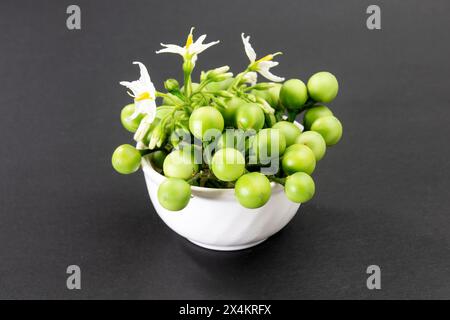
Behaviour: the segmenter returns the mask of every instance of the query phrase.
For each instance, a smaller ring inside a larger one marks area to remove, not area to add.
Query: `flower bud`
[[[214,100],[215,104],[220,108],[225,109],[227,108],[227,106],[224,102],[222,98],[217,98],[215,99]]]
[[[231,93],[225,90],[221,90],[215,93],[215,94],[221,97],[228,98],[234,98],[232,97],[236,96]]]
[[[142,141],[150,130],[151,122],[147,121],[148,117],[149,116],[145,116],[141,121],[141,122],[136,132],[135,131],[134,140],[137,142]]]
[[[230,72],[228,72],[230,68],[229,66],[224,66],[210,70],[205,73],[201,75],[201,80],[208,80],[214,82],[219,82],[227,79],[232,77],[234,75]]]
[[[158,141],[157,142],[157,146],[158,148],[162,146],[162,145],[165,140],[166,136],[166,132],[163,131],[159,137]]]
[[[225,73],[211,77],[212,81],[216,82],[220,82],[230,78],[233,77],[233,73],[229,72],[230,73]]]
[[[179,90],[179,84],[177,80],[175,79],[167,79],[164,83],[164,87],[165,87],[167,91],[171,92],[172,91]]]
[[[200,82],[203,82],[206,78],[207,77],[207,73],[205,71],[201,71],[200,78]]]
[[[266,90],[271,88],[275,86],[275,83],[259,83],[254,86],[253,85],[253,89],[258,90]]]
[[[223,67],[216,68],[212,70],[211,71],[212,74],[218,74],[216,75],[228,72],[230,68],[229,66],[221,66]]]
[[[259,97],[255,97],[256,101],[256,103],[258,103],[264,112],[264,113],[269,114],[274,114],[275,110],[269,105],[267,101]]]
[[[149,149],[154,149],[159,141],[161,137],[163,132],[162,128],[160,124],[158,124],[156,128],[153,131],[150,140],[149,145]]]

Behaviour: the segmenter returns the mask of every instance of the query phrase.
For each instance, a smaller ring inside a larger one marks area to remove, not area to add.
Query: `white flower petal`
[[[156,90],[152,82],[149,74],[147,69],[143,63],[136,61],[132,63],[138,65],[140,69],[140,79],[138,80],[143,88],[144,92],[149,92],[150,95],[152,99],[155,99],[155,94]]]
[[[216,41],[214,41],[206,44],[202,44],[202,47],[197,51],[197,55],[198,54],[202,52],[210,47],[215,45],[221,42],[218,40]]]
[[[194,46],[195,47],[201,45],[202,45],[203,41],[206,39],[207,35],[205,34],[203,35],[202,35],[196,40],[192,43],[190,47]]]
[[[138,141],[136,145],[136,149],[139,150],[145,150],[149,148],[143,143],[144,142],[139,141]]]
[[[214,41],[209,43],[203,44],[203,42],[206,38],[206,35],[201,35],[196,41],[191,44],[187,50],[191,55],[199,54],[210,47],[219,43],[221,41]]]
[[[156,89],[151,81],[149,74],[146,67],[142,63],[134,61],[133,64],[137,64],[140,69],[140,78],[137,80],[131,82],[127,81],[121,81],[120,84],[126,87],[132,91],[134,97],[137,97],[144,93],[148,93],[152,99],[155,99],[155,93]]]
[[[270,61],[262,61],[258,63],[258,72],[263,76],[269,80],[273,81],[274,82],[280,82],[284,81],[284,78],[283,77],[279,77],[275,75],[270,72],[270,68],[271,68],[278,65],[279,64],[278,62]]]
[[[155,115],[153,115],[147,114],[141,121],[139,126],[134,136],[134,140],[137,141],[142,141],[145,137],[155,117]],[[155,113],[156,115],[156,110]]]
[[[230,67],[226,65],[225,66],[219,67],[214,69],[213,72],[218,73],[224,73],[229,71],[230,69]]]
[[[267,79],[274,82],[281,82],[285,80],[285,78],[277,76],[273,74],[268,70],[260,70],[259,73]]]
[[[206,39],[206,35],[201,35],[198,39],[187,46],[182,47],[177,45],[171,44],[166,44],[160,43],[164,48],[155,52],[158,54],[161,53],[173,53],[177,54],[182,55],[184,59],[189,58],[187,59],[192,59],[195,64],[196,56],[205,50],[221,41],[216,41],[204,44],[202,42]],[[190,37],[192,34],[193,28],[192,27]]]
[[[142,141],[145,137],[149,129],[151,124],[144,122],[143,119],[140,124],[138,128],[133,137],[135,141]]]
[[[198,56],[197,58],[197,55],[193,55],[195,56],[192,56],[191,61],[194,66],[195,66],[195,64],[197,60]]]
[[[161,45],[166,47],[155,52],[158,54],[161,53],[173,53],[178,54],[184,56],[186,53],[186,49],[177,45],[171,44],[165,44],[161,43]]]
[[[241,36],[244,46],[246,54],[251,62],[255,62],[256,58],[256,53],[249,41],[250,40],[250,36],[245,37],[244,33],[242,33]]]
[[[279,65],[279,62],[268,60],[266,61],[262,61],[258,63],[258,68],[265,69],[269,69],[271,68]]]
[[[119,84],[121,84],[121,85],[126,87],[129,88],[131,84],[131,82],[127,81],[120,81]]]
[[[137,64],[139,66],[140,70],[140,77],[139,81],[146,83],[146,84],[151,83],[151,80],[147,69],[143,63],[136,61],[134,61],[133,64]]]
[[[152,123],[156,115],[156,104],[154,100],[148,99],[143,99],[145,100],[136,101],[135,104],[135,109],[134,113],[130,116],[130,120],[136,118],[139,114],[143,114],[147,115],[145,118],[147,122]]]
[[[140,80],[136,80],[131,82],[125,81],[120,82],[120,84],[126,87],[130,90],[131,90],[134,97],[138,96],[142,91],[144,89],[142,89],[143,87],[139,81]]]

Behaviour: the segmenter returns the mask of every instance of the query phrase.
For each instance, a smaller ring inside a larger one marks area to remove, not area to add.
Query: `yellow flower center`
[[[282,52],[277,52],[273,54],[269,54],[263,57],[258,60],[254,62],[258,63],[264,61],[270,61],[276,56],[282,54]]]
[[[140,96],[135,97],[135,101],[141,101],[146,99],[150,99],[153,97],[151,97],[149,92],[145,92],[139,95]]]
[[[192,35],[194,28],[192,27],[186,41],[185,47],[186,49],[190,47],[189,46],[193,43],[193,33]]]
[[[271,54],[265,56],[264,57],[257,60],[256,63],[258,63],[264,61],[268,61],[272,60],[274,56]]]

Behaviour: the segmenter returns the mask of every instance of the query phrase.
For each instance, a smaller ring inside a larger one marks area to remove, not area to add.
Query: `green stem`
[[[192,95],[194,95],[200,93],[203,88],[207,85],[213,81],[209,80],[206,80],[202,82],[201,82],[198,87],[196,91],[195,92],[194,91]]]
[[[315,101],[310,98],[306,101],[306,102],[303,107],[304,110],[307,109],[314,107],[316,103],[316,101]]]
[[[196,180],[202,176],[203,175],[203,171],[199,171],[199,172],[194,175],[194,176],[187,180],[188,183],[191,184]]]
[[[155,151],[156,150],[145,149],[143,150],[137,150],[140,152],[141,156],[142,157],[143,157]]]
[[[288,121],[293,122],[296,118],[299,115],[305,111],[314,107],[314,105],[315,107],[317,102],[309,98],[306,102],[301,108],[302,109],[292,111],[288,111]]]
[[[281,184],[283,187],[286,182],[286,178],[280,178],[273,176],[269,176],[268,178],[270,179],[268,180]]]
[[[191,75],[194,67],[190,58],[189,58],[184,61],[183,65],[184,79],[184,94],[188,102],[189,104],[191,100],[192,90],[192,84]]]
[[[237,85],[241,82],[242,78],[250,71],[248,67],[247,69],[237,75],[233,82],[231,84],[228,90],[232,89],[235,90],[237,89]]]
[[[192,91],[192,85],[191,74],[189,73],[185,73],[184,80],[184,93],[186,98],[187,98],[189,102],[191,97]]]
[[[200,178],[200,187],[204,187],[208,179],[207,177],[203,176]]]
[[[227,188],[234,188],[235,186],[235,182],[227,182],[226,184]]]
[[[280,184],[284,186],[286,181],[286,178],[281,178],[273,176],[268,176],[268,178],[269,180]]]
[[[244,89],[245,92],[253,90],[256,86],[257,88],[257,85],[252,85],[254,86],[249,86]]]
[[[160,97],[168,99],[173,105],[177,106],[181,106],[183,105],[174,100],[172,95],[170,94],[168,94],[160,92],[157,91],[156,93],[156,97]]]
[[[292,111],[288,112],[288,121],[290,122],[292,122],[296,119],[297,113],[296,111]]]

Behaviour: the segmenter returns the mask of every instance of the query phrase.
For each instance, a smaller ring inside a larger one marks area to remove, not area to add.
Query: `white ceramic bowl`
[[[263,207],[256,209],[248,209],[241,206],[234,196],[234,189],[217,189],[192,186],[192,197],[186,208],[176,212],[167,210],[160,205],[157,196],[157,191],[160,184],[166,178],[154,170],[148,158],[144,157],[141,161],[149,194],[156,211],[163,221],[174,231],[195,244],[205,248],[224,251],[239,250],[254,246],[262,242],[283,228],[295,215],[300,205],[288,200],[281,185],[272,182],[272,194],[270,199]]]

